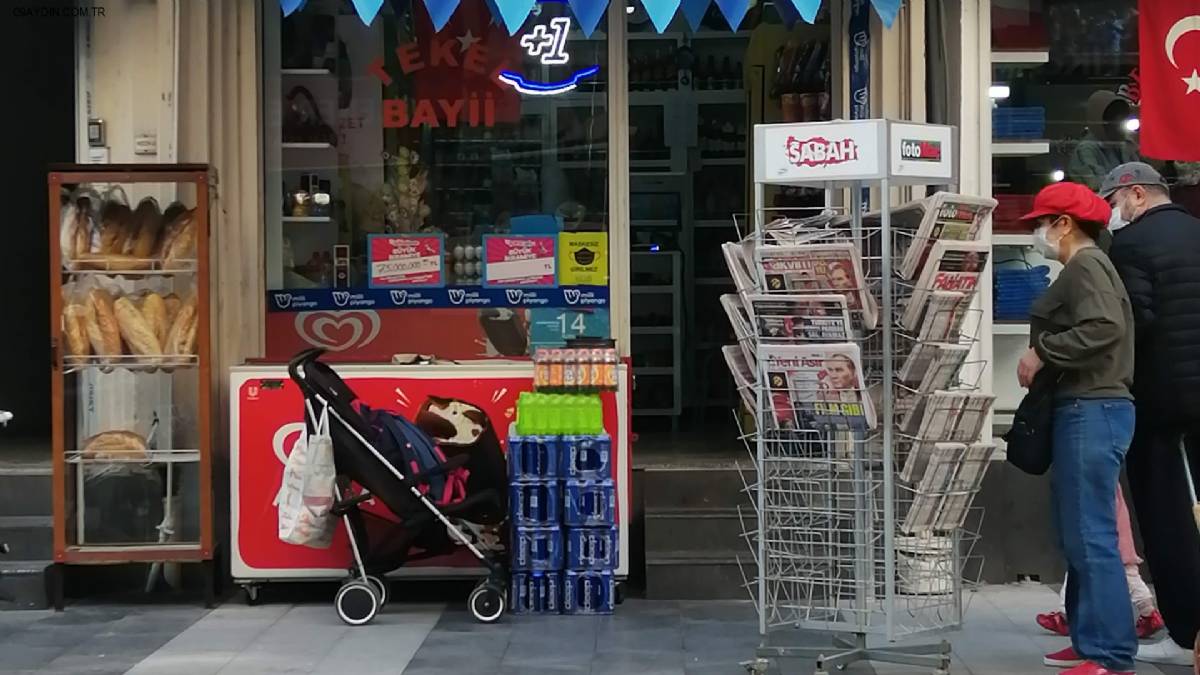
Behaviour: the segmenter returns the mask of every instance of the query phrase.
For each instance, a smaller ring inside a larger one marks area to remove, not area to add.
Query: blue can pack
[[[564,523],[573,527],[613,526],[616,521],[616,498],[613,480],[592,481],[584,480],[569,480],[565,482],[564,499]]]
[[[510,498],[509,502],[513,523],[517,525],[527,526],[554,525],[558,524],[562,510],[562,487],[558,481],[533,481],[512,483],[510,487]]]
[[[510,610],[517,614],[543,613],[548,614],[557,614],[561,612],[562,586],[560,572],[518,572],[513,574],[510,589]]]
[[[593,527],[589,528],[569,528],[566,533],[566,568],[576,571],[589,570],[614,570],[618,564],[618,529],[614,527]]]
[[[564,556],[563,534],[559,526],[549,526],[527,527],[517,526],[513,528],[511,559],[512,569],[519,571],[542,571],[557,570],[563,568]]]
[[[510,479],[516,481],[551,480],[559,477],[561,446],[560,438],[548,436],[514,436],[509,438],[508,463]]]
[[[563,575],[563,594],[562,611],[567,614],[582,615],[610,614],[614,611],[615,601],[615,577],[611,571],[565,571]]]
[[[563,436],[560,447],[560,455],[561,463],[560,474],[563,478],[570,479],[604,480],[612,478],[612,439],[606,434],[595,436]]]

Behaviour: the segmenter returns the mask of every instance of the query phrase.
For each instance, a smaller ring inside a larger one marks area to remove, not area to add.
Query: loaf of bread
[[[77,270],[101,270],[117,272],[135,272],[149,269],[153,264],[152,260],[137,257],[131,254],[115,253],[84,253],[76,256],[73,267]]]
[[[198,319],[196,308],[196,298],[194,296],[182,304],[173,323],[166,342],[165,353],[176,355],[191,355],[195,353]]]
[[[133,432],[125,431],[108,431],[94,435],[85,441],[82,451],[83,457],[93,459],[145,459],[147,450],[145,439]]]
[[[91,309],[90,303],[72,303],[65,304],[63,311],[63,330],[64,340],[63,344],[66,355],[71,356],[88,356],[91,352],[91,346],[88,336],[87,327],[88,315]]]
[[[157,201],[151,197],[147,197],[139,203],[133,214],[133,221],[136,232],[129,245],[129,253],[136,258],[148,258],[152,256],[157,245],[162,228],[162,218]]]
[[[162,348],[153,327],[130,299],[126,297],[121,297],[115,300],[113,306],[121,337],[129,347],[131,354],[142,356],[162,356]]]
[[[194,217],[194,210],[189,210],[180,216],[176,221],[177,225],[167,241],[165,237],[161,256],[165,270],[177,266],[179,260],[188,260],[194,258],[196,247],[196,225]]]
[[[176,318],[182,305],[181,299],[175,293],[171,293],[164,297],[164,303],[166,307],[166,324],[168,333]],[[166,343],[164,339],[164,350],[166,347]]]
[[[144,296],[140,306],[140,310],[146,321],[151,327],[160,346],[164,345],[171,326],[168,321],[166,304],[162,296],[153,292]]]
[[[113,297],[104,289],[93,289],[88,296],[91,311],[85,315],[86,323],[86,331],[94,354],[104,356],[113,356],[122,354],[120,328],[115,314]]]
[[[126,204],[114,200],[110,200],[105,202],[101,212],[100,237],[100,244],[99,253],[114,254],[123,254],[126,241],[132,229],[132,212]]]

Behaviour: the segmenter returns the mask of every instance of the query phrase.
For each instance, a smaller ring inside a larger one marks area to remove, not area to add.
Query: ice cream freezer
[[[291,545],[279,540],[276,500],[288,452],[305,428],[304,405],[300,389],[289,379],[285,364],[237,366],[230,373],[230,541],[231,571],[235,582],[251,588],[272,581],[334,580],[344,578],[351,563],[351,551],[341,523],[332,545],[327,550]],[[442,365],[330,364],[368,407],[399,412],[429,433],[448,456],[463,453],[507,453],[510,426],[515,422],[518,394],[533,389],[533,363],[482,361]],[[631,477],[629,395],[631,383],[627,364],[620,366],[617,391],[602,393],[605,431],[612,437],[614,483],[616,487],[619,546],[618,577],[628,575]],[[391,573],[397,577],[456,577],[481,575],[484,571],[466,549],[447,555],[408,564]],[[496,549],[504,547],[506,525],[491,526],[455,521],[477,545]],[[365,501],[364,508],[389,517],[383,504]],[[506,484],[486,487],[506,491]]]

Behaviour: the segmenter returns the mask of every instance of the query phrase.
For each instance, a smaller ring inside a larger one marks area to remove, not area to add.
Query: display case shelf
[[[1031,247],[1033,244],[1033,236],[1030,234],[993,234],[992,239],[993,246],[1002,246]]]
[[[992,51],[991,56],[992,64],[1025,65],[1035,66],[1048,63],[1050,59],[1050,54],[1049,50],[1005,50],[1001,51]]]
[[[1030,332],[1030,324],[1025,322],[998,321],[993,323],[993,329],[992,331],[994,335],[1015,336],[1028,336]]]
[[[992,146],[992,156],[1023,157],[1046,155],[1050,153],[1050,142],[1042,139],[1037,141],[993,141]]]
[[[330,223],[332,222],[332,218],[328,216],[282,216],[282,223],[307,224],[317,224]]]
[[[334,76],[332,70],[321,68],[284,68],[280,70],[282,76],[303,77],[323,76],[328,77]]]
[[[295,142],[285,141],[280,144],[281,149],[294,149],[298,150],[303,149],[331,149],[335,147],[331,143],[323,142]]]

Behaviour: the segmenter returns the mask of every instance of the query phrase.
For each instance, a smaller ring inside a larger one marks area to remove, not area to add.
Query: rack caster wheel
[[[249,606],[256,606],[261,603],[260,586],[249,584],[242,587],[244,588],[246,604]]]
[[[381,602],[376,590],[371,584],[360,581],[351,581],[340,588],[335,598],[335,609],[344,623],[353,626],[364,625],[374,619],[380,608]]]
[[[375,576],[367,576],[366,580],[375,590],[379,598],[379,603],[381,608],[387,604],[389,598],[388,583],[382,578]]]
[[[469,596],[468,603],[469,610],[476,620],[482,623],[489,624],[498,621],[504,613],[506,605],[505,588],[489,580],[478,584]]]

